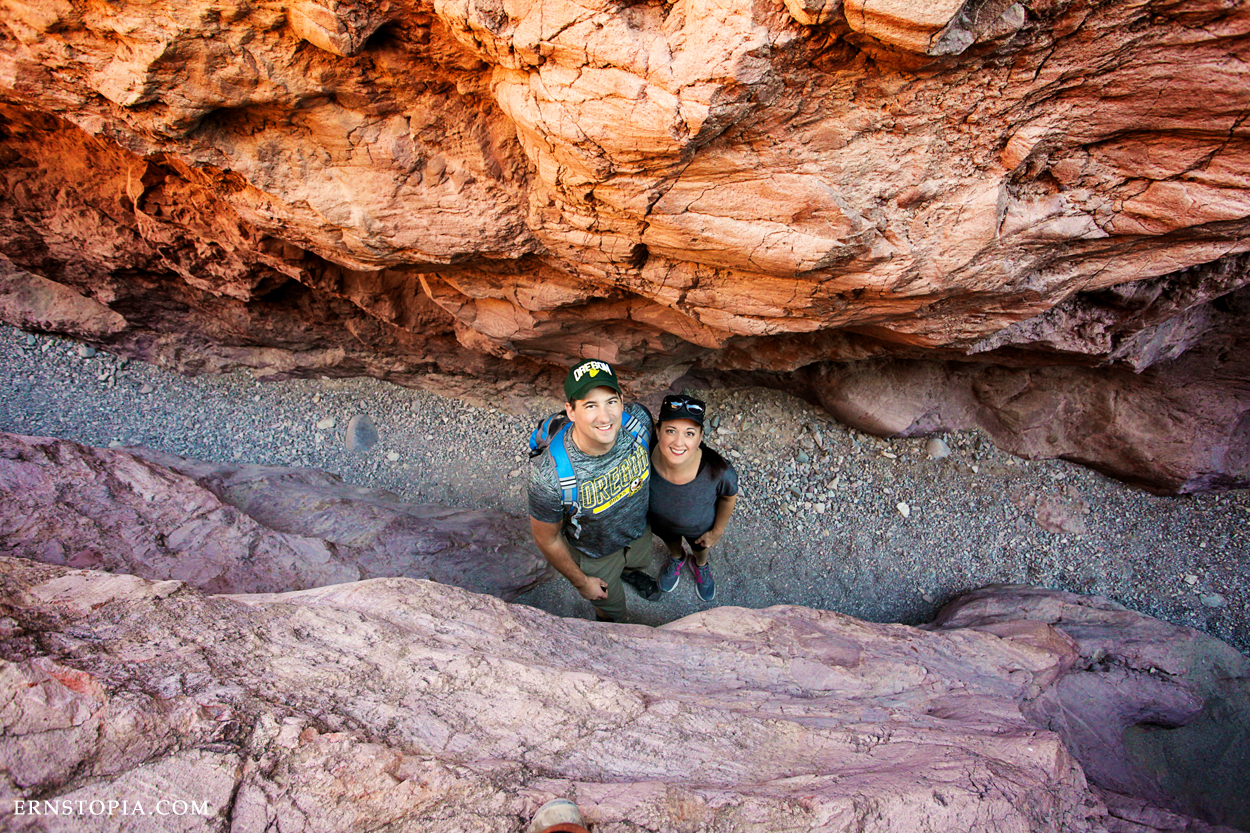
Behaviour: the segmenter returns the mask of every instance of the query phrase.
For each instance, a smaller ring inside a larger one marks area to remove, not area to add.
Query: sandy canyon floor
[[[1153,496],[1064,461],[1027,462],[1004,454],[975,432],[946,436],[950,455],[934,459],[925,440],[881,440],[849,430],[807,403],[774,390],[701,390],[719,424],[707,438],[733,462],[743,482],[738,511],[713,559],[718,591],[713,603],[700,602],[687,575],[674,592],[653,603],[629,594],[632,621],[657,625],[715,605],[758,607],[789,603],[835,610],[868,620],[921,623],[951,597],[989,583],[1023,583],[1100,595],[1156,617],[1202,629],[1250,653],[1250,492],[1234,492],[1175,498]],[[141,445],[198,459],[319,468],[355,484],[391,490],[410,501],[499,508],[527,526],[525,492],[528,464],[524,445],[534,417],[481,407],[369,379],[262,382],[249,373],[189,378],[82,348],[72,341],[1,327],[0,430],[65,438],[96,446]],[[560,615],[590,617],[590,607],[558,576],[518,600]],[[380,441],[367,451],[348,451],[343,440],[350,419],[363,413],[376,427]],[[655,574],[663,548],[657,540]]]

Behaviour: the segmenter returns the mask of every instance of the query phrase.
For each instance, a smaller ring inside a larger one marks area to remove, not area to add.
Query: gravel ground
[[[713,603],[698,601],[690,577],[658,602],[646,602],[629,592],[632,621],[656,625],[718,604],[757,607],[789,603],[831,609],[872,621],[924,623],[950,598],[987,583],[1014,582],[1103,595],[1132,608],[1214,634],[1250,653],[1250,492],[1168,498],[1152,496],[1063,461],[1027,462],[1002,453],[976,431],[946,436],[949,456],[933,459],[926,440],[882,440],[849,430],[806,403],[774,390],[702,391],[718,424],[707,439],[733,462],[743,481],[738,510],[712,560],[719,590]],[[248,373],[191,378],[88,350],[71,341],[0,327],[0,430],[65,438],[96,446],[142,445],[197,459],[320,468],[358,485],[387,489],[411,501],[500,509],[525,524],[526,440],[534,419],[367,379],[258,382]],[[519,600],[560,615],[590,617],[590,607],[558,576]],[[347,451],[343,438],[350,419],[363,413],[376,425],[380,441],[368,451]],[[657,540],[655,574],[664,548]]]

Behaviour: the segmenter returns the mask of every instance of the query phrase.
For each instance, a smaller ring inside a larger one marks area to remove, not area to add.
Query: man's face
[[[580,450],[594,457],[609,451],[615,442],[620,428],[624,405],[621,395],[615,390],[607,387],[596,387],[589,391],[584,398],[566,403],[566,413],[572,424],[571,430],[575,442]]]

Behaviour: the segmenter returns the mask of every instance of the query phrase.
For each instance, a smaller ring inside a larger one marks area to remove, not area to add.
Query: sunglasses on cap
[[[659,421],[663,422],[675,419],[690,419],[702,427],[706,408],[706,404],[701,400],[685,395],[671,395],[664,398],[660,411]]]

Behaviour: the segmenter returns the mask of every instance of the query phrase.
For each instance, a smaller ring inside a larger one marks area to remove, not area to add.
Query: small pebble
[[[1200,602],[1205,606],[1211,608],[1221,608],[1225,606],[1227,602],[1223,595],[1215,592],[1210,594],[1205,594],[1200,597]]]
[[[948,444],[942,438],[932,437],[926,443],[926,451],[931,460],[943,459],[951,454],[951,450]]]
[[[155,391],[155,387],[152,384],[144,382],[138,390],[139,394],[145,395],[153,393]]]
[[[397,453],[392,451],[386,454],[388,461],[393,462],[398,462],[401,456]]]
[[[1197,584],[1199,580],[1199,576],[1192,574],[1188,574],[1184,576],[1184,581],[1188,584],[1192,586]]]
[[[897,508],[899,512],[904,518],[908,518],[911,513],[911,509],[908,503],[904,502],[897,503]]]
[[[78,355],[83,358],[91,358],[98,355],[98,351],[92,346],[84,344],[80,344],[77,348]]]
[[[332,428],[336,425],[336,419],[333,417],[327,417],[317,422],[315,427],[320,430],[328,430]]]

